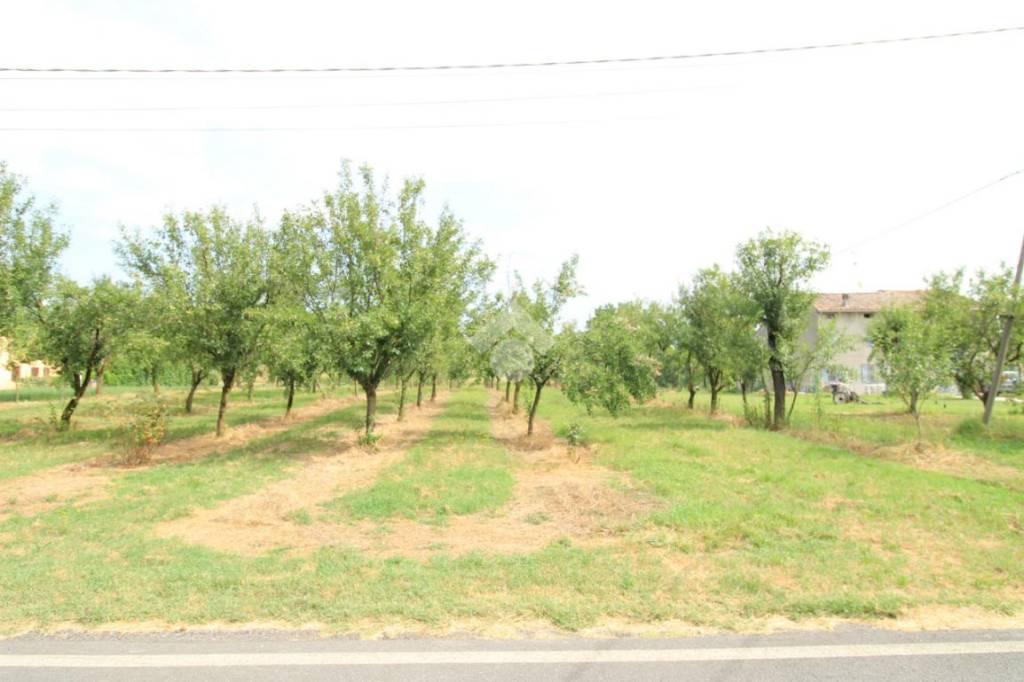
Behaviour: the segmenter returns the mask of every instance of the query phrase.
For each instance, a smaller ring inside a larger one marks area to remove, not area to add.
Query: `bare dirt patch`
[[[90,461],[57,466],[34,473],[0,482],[0,520],[13,513],[31,516],[68,504],[83,504],[103,499],[107,496],[107,485],[113,478],[130,469],[116,464],[112,456],[107,455]],[[318,417],[352,404],[357,398],[321,400],[311,405],[295,410],[288,419],[280,418],[270,419],[230,429],[219,439],[213,434],[206,434],[166,444],[156,451],[147,466],[163,463],[192,461],[232,449],[256,438],[272,435],[288,429],[301,422]]]
[[[378,417],[378,427],[383,435],[381,443],[374,449],[357,446],[358,432],[340,432],[329,447],[307,459],[294,475],[266,486],[252,494],[230,500],[213,508],[199,510],[187,517],[162,524],[155,529],[158,536],[179,538],[187,542],[237,554],[256,555],[287,546],[296,552],[311,551],[332,541],[333,531],[339,526],[296,515],[343,494],[372,484],[382,470],[401,459],[409,446],[426,434],[433,419],[442,411],[448,396],[443,393],[435,403],[425,403],[422,409],[407,409],[404,421],[398,422],[395,414]]]
[[[506,555],[534,551],[564,537],[585,546],[616,542],[624,529],[656,506],[654,498],[632,487],[625,476],[592,462],[593,454],[585,448],[574,453],[552,433],[548,424],[538,421],[533,438],[525,438],[525,421],[506,415],[503,404],[492,407],[493,432],[518,461],[512,501],[495,512],[449,517],[444,524],[428,524],[402,518],[341,524],[316,518],[316,505],[373,483],[380,471],[403,457],[405,448],[425,433],[433,413],[429,409],[401,424],[385,423],[388,445],[373,454],[351,447],[335,454],[315,458],[295,476],[275,483],[254,494],[161,526],[157,533],[230,552],[253,555],[286,548],[293,554],[304,554],[329,545],[349,547],[377,556],[423,558],[439,553],[462,554],[477,551]]]

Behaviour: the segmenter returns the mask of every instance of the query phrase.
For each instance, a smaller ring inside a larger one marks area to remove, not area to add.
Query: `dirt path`
[[[378,427],[383,439],[375,450],[357,446],[357,433],[343,432],[329,449],[310,457],[294,475],[270,484],[251,494],[230,500],[213,508],[199,510],[189,516],[162,524],[155,529],[158,537],[176,537],[188,542],[238,554],[255,555],[287,546],[294,552],[307,552],[332,542],[336,524],[313,522],[306,523],[295,517],[296,511],[314,512],[316,506],[347,492],[371,485],[382,470],[402,459],[410,446],[426,434],[434,418],[444,410],[449,394],[441,394],[435,403],[426,403],[422,409],[407,408],[405,419],[398,423],[394,414],[378,417]]]
[[[424,524],[410,519],[394,518],[381,522],[365,520],[347,524],[305,518],[301,523],[291,515],[299,509],[308,509],[315,518],[314,506],[345,492],[372,484],[381,469],[400,459],[404,453],[398,448],[377,454],[369,461],[357,448],[353,454],[324,458],[292,478],[273,484],[255,494],[162,526],[159,533],[230,552],[253,555],[287,546],[293,554],[304,554],[328,545],[350,547],[378,556],[428,557],[437,553],[463,554],[474,551],[511,554],[537,550],[563,537],[580,544],[597,545],[616,541],[623,529],[656,506],[656,499],[631,487],[628,477],[593,463],[593,453],[583,450],[574,453],[552,433],[550,426],[538,419],[535,436],[526,440],[524,419],[506,414],[505,406],[496,400],[491,406],[492,434],[505,445],[516,462],[513,500],[495,512],[449,517],[445,525]],[[401,437],[406,443],[424,428],[408,425],[414,429]]]
[[[592,546],[613,543],[637,520],[657,506],[656,499],[635,488],[627,476],[595,463],[593,452],[585,447],[572,452],[564,441],[555,437],[548,423],[536,419],[534,436],[527,438],[525,417],[508,415],[507,406],[497,397],[491,407],[492,433],[506,447],[516,463],[513,499],[495,512],[451,517],[444,526],[428,525],[405,519],[389,520],[386,525],[387,533],[382,535],[374,524],[364,522],[345,528],[341,538],[335,533],[335,541],[381,556],[427,557],[438,552],[457,554],[479,551],[488,553],[515,554],[538,550],[554,541],[565,538],[576,544]]]
[[[109,454],[96,459],[53,467],[31,474],[0,482],[0,522],[13,512],[31,516],[69,503],[82,504],[105,498],[107,494],[107,483],[127,471],[143,467],[123,467],[113,462]],[[343,408],[356,402],[356,396],[339,399],[323,399],[305,407],[294,410],[289,418],[273,418],[231,428],[220,439],[211,433],[168,443],[155,452],[150,463],[144,466],[198,460],[218,452],[228,451],[255,439],[280,433],[298,424]]]

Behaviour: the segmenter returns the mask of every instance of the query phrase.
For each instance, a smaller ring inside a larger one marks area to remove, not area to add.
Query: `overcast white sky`
[[[34,77],[0,73],[0,159],[28,178],[36,195],[56,201],[73,242],[63,267],[78,279],[118,270],[111,245],[119,224],[145,228],[158,224],[163,212],[220,203],[243,215],[255,205],[270,219],[332,186],[341,158],[370,163],[390,176],[424,175],[433,211],[447,201],[501,265],[494,286],[505,287],[509,267],[531,278],[551,275],[566,256],[578,251],[587,295],[570,312],[580,318],[596,305],[633,298],[666,299],[699,268],[717,262],[730,267],[735,245],[766,226],[793,229],[833,245],[834,263],[814,284],[824,291],[919,287],[927,273],[959,266],[992,267],[1015,258],[1024,226],[1024,174],[896,232],[882,232],[1024,165],[1024,32],[909,44],[646,65],[387,75],[219,77]],[[0,13],[0,66],[257,67],[422,64],[593,58],[770,47],[1024,25],[1024,5],[1019,0],[802,2],[418,2],[5,2]],[[298,130],[249,132],[25,132],[22,128],[293,128]],[[161,111],[94,111],[143,107]],[[51,108],[93,111],[16,111]]]

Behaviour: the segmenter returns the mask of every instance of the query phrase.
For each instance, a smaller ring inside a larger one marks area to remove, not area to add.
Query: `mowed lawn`
[[[1024,470],[1023,416],[1003,414],[995,437],[957,426],[967,414],[927,422],[942,425],[941,448],[957,447],[1002,471],[937,471],[921,466],[808,437],[813,413],[798,411],[793,433],[768,433],[685,410],[674,394],[616,417],[586,415],[554,390],[545,393],[540,415],[562,436],[578,423],[587,444],[582,459],[626,478],[651,499],[641,514],[586,541],[557,538],[541,549],[514,553],[479,550],[461,554],[440,549],[428,556],[378,556],[336,543],[302,555],[283,550],[248,557],[157,536],[155,526],[286,479],[312,456],[329,454],[339,431],[358,429],[363,412],[361,403],[295,424],[289,429],[189,463],[165,463],[118,473],[104,499],[66,505],[32,516],[15,513],[0,519],[0,628],[9,632],[68,623],[89,626],[139,621],[172,626],[211,623],[318,624],[333,631],[396,624],[442,628],[461,624],[545,622],[571,631],[597,625],[674,622],[739,629],[781,616],[796,620],[819,616],[882,620],[920,611],[982,610],[997,615],[1020,615],[1024,606],[1024,487],[1015,472]],[[382,469],[375,483],[308,510],[310,517],[344,524],[392,519],[437,526],[470,514],[497,525],[516,496],[516,475],[526,466],[523,453],[491,435],[490,422],[497,393],[472,386],[455,392],[429,430],[398,463]],[[17,408],[16,419],[27,426],[3,435],[0,471],[11,477],[110,451],[114,428],[86,401],[78,428],[70,435],[52,435],[30,423],[47,415],[45,403]],[[235,420],[256,419],[280,409],[280,392],[269,390],[252,404],[235,408]],[[172,434],[186,434],[211,427],[211,414],[172,417]],[[900,417],[877,418],[900,426],[876,438],[888,446],[910,441]],[[841,437],[871,441],[876,435],[842,425]],[[394,396],[387,396],[381,409],[394,411]],[[838,425],[849,422],[829,405]]]

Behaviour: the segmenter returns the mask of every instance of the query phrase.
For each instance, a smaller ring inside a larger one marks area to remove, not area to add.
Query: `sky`
[[[447,203],[499,265],[492,287],[506,289],[514,270],[528,280],[553,277],[563,259],[578,252],[584,295],[567,312],[581,320],[597,305],[632,299],[667,300],[701,268],[717,263],[731,269],[736,245],[768,227],[793,230],[832,246],[832,263],[811,284],[820,291],[920,288],[930,273],[957,268],[992,268],[1016,259],[1024,226],[1024,173],[931,214],[935,208],[1024,167],[1024,31],[995,35],[831,50],[624,65],[375,74],[211,76],[128,76],[0,74],[0,159],[28,180],[32,193],[59,206],[59,222],[72,236],[62,269],[77,280],[120,271],[112,246],[120,226],[152,230],[166,212],[223,205],[242,219],[257,209],[272,225],[283,210],[309,202],[334,186],[342,158],[369,164],[396,183],[410,174],[425,178],[431,216]],[[0,9],[0,67],[283,67],[376,66],[586,59],[749,49],[896,37],[1024,25],[1024,4],[1015,1],[887,1],[545,2],[176,2],[10,2]]]

